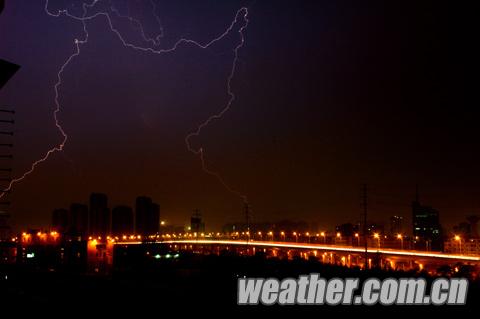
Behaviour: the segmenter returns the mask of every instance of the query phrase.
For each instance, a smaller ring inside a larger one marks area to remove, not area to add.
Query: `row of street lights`
[[[327,244],[327,236],[326,232],[322,231],[314,235],[309,232],[305,232],[304,234],[310,244],[312,237],[320,238],[321,236],[323,244]],[[460,255],[462,252],[462,239],[458,234],[453,236],[454,241],[458,242]],[[378,233],[374,233],[373,238],[377,240],[377,248],[380,249],[381,247],[381,235]],[[404,250],[404,242],[405,236],[401,234],[397,234],[396,237],[400,242],[401,249]],[[265,233],[267,240],[275,241],[275,236],[273,231],[269,231]],[[295,242],[298,242],[300,237],[302,237],[302,233],[294,231],[290,234],[295,238]],[[287,241],[287,232],[283,231],[279,231],[280,240]],[[342,234],[338,231],[335,236],[331,236],[335,239],[335,245],[337,241],[342,239]],[[360,237],[361,237],[359,233],[354,233],[354,237],[357,241],[357,245],[360,246]],[[263,240],[264,233],[261,231],[255,233],[258,235],[259,240]],[[128,237],[124,235],[123,240],[136,238],[140,239],[140,236],[130,236]],[[22,233],[23,241],[27,241],[30,234]],[[246,235],[250,239],[250,232],[242,232],[242,235]],[[58,236],[57,232],[53,232],[49,234],[53,237]],[[46,235],[40,232],[36,235],[43,238]],[[206,237],[206,234],[201,233],[200,237]],[[215,236],[215,234],[209,233],[210,238]],[[420,239],[418,236],[413,237],[416,241]],[[166,223],[162,220],[161,224],[163,227]],[[190,235],[190,237],[196,237],[199,235],[195,233],[195,236]],[[216,233],[217,237],[222,235],[220,233]],[[189,237],[186,233],[184,237]],[[240,235],[237,231],[236,236]],[[428,245],[428,241],[425,243]]]
[[[405,235],[397,234],[396,239],[400,241],[401,250],[405,249],[404,248],[404,243]],[[381,235],[378,233],[374,233],[373,238],[377,240],[377,248],[380,249],[381,247]],[[461,236],[455,235],[454,240],[459,243],[459,247],[460,255],[462,252],[462,242]],[[327,237],[325,232],[319,232],[321,233],[316,233],[315,237],[320,238],[318,237],[323,237],[323,243],[326,244],[326,237]],[[296,243],[302,235],[301,233],[295,231],[291,233],[295,239]],[[360,246],[360,237],[361,237],[359,233],[355,233],[354,237],[357,241],[357,245]],[[274,235],[273,231],[269,231],[267,234],[272,241],[274,241]],[[342,236],[340,232],[335,233],[335,240],[341,240]],[[280,233],[280,238],[286,241],[286,232],[282,231]],[[305,235],[307,238],[309,244],[311,239],[310,233],[306,231]],[[261,240],[263,240],[262,231],[257,232]],[[419,236],[415,236],[415,240],[419,240]],[[429,242],[427,239],[426,243],[429,244]],[[427,248],[428,251],[428,245]]]
[[[377,240],[377,247],[380,248],[381,246],[381,238],[380,234],[374,232],[373,238]],[[323,237],[323,243],[326,244],[326,237],[327,237],[325,232],[315,233],[316,238]],[[294,238],[296,243],[302,235],[301,233],[295,231],[291,233]],[[401,241],[401,249],[403,250],[404,246],[403,242],[405,237],[401,234],[397,234],[396,238]],[[274,234],[272,230],[267,233],[267,240],[268,238],[272,241],[274,241]],[[280,234],[280,239],[286,242],[286,232],[282,231],[278,234]],[[360,234],[355,232],[354,237],[356,238],[358,247],[360,244]],[[341,240],[342,236],[340,232],[335,233],[335,241]],[[310,243],[312,235],[307,231],[305,234],[309,244]],[[256,234],[258,235],[260,240],[263,240],[263,234],[260,230]],[[247,236],[251,236],[249,232],[246,232]]]

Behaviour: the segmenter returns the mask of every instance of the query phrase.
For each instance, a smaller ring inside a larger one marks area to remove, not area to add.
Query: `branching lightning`
[[[57,18],[64,16],[83,23],[83,39],[74,39],[75,50],[65,61],[57,73],[57,81],[54,86],[55,97],[54,102],[55,106],[53,116],[55,124],[62,137],[61,142],[46,152],[43,157],[33,162],[28,170],[18,177],[11,180],[8,186],[0,194],[0,199],[12,189],[15,184],[20,182],[35,171],[36,167],[47,160],[53,153],[62,151],[67,141],[68,136],[57,118],[61,108],[59,100],[59,88],[62,84],[62,75],[68,66],[81,52],[81,46],[88,42],[89,36],[86,22],[102,16],[107,20],[110,30],[115,34],[125,47],[139,51],[154,54],[161,54],[173,52],[181,45],[186,44],[195,46],[201,49],[207,49],[230,34],[238,22],[242,19],[242,24],[238,30],[240,41],[233,49],[234,55],[229,75],[226,82],[228,100],[220,112],[209,117],[184,138],[188,151],[199,157],[201,161],[202,168],[206,173],[216,177],[221,184],[230,192],[240,197],[244,203],[248,203],[247,197],[228,185],[219,173],[208,168],[203,147],[197,149],[193,148],[190,142],[190,138],[199,136],[202,130],[212,122],[221,118],[228,111],[235,100],[235,95],[231,87],[231,83],[236,71],[239,52],[245,42],[244,32],[248,25],[248,7],[242,7],[237,11],[234,19],[225,31],[205,44],[191,39],[181,38],[170,47],[165,49],[159,48],[164,33],[160,19],[156,12],[156,6],[153,0],[149,0],[156,20],[161,32],[154,38],[148,37],[141,22],[134,18],[120,13],[114,6],[111,0],[94,0],[89,4],[83,2],[83,16],[77,16],[69,13],[68,9],[59,10],[55,13],[49,10],[49,0],[46,0],[44,10],[49,16]],[[128,42],[114,25],[111,14],[120,19],[128,19],[139,31],[143,41],[151,46],[141,46]],[[109,2],[110,11],[101,11],[89,15],[89,10],[93,9],[99,2]]]
[[[239,30],[241,41],[234,49],[234,57],[231,70],[227,80],[227,91],[229,98],[227,103],[223,109],[218,113],[211,116],[205,121],[199,125],[195,131],[187,135],[185,139],[185,142],[189,151],[199,156],[201,161],[203,170],[209,174],[215,176],[226,189],[243,199],[244,204],[248,204],[248,200],[247,196],[230,187],[224,180],[218,172],[215,172],[209,169],[206,164],[204,155],[203,146],[196,150],[192,148],[190,142],[190,138],[195,137],[200,135],[202,129],[212,122],[212,121],[220,119],[230,108],[235,99],[235,95],[231,87],[231,82],[235,74],[238,58],[238,52],[244,44],[245,40],[243,32],[248,24],[247,9],[245,9],[245,16],[244,14],[245,23]],[[238,11],[237,16],[231,27],[235,24],[238,16]]]
[[[153,14],[156,20],[160,30],[160,32],[155,38],[151,38],[146,35],[144,28],[141,22],[134,18],[129,15],[124,15],[119,12],[115,7],[110,0],[110,9],[117,17],[129,20],[139,31],[142,37],[145,42],[150,43],[154,46],[159,46],[164,35],[164,32],[160,18],[156,12],[157,8],[155,3],[153,0],[149,0],[151,5]]]

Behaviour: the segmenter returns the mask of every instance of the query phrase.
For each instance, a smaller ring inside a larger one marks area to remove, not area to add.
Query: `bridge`
[[[363,266],[365,255],[365,248],[357,246],[347,246],[310,243],[305,243],[278,241],[264,241],[224,239],[177,239],[151,242],[134,241],[116,242],[113,245],[150,245],[161,244],[168,245],[173,250],[187,250],[200,252],[213,253],[223,250],[230,250],[242,254],[253,254],[258,251],[262,251],[268,256],[278,256],[291,257],[296,256],[304,258],[315,257],[323,262],[353,266]],[[442,265],[448,265],[454,267],[459,264],[480,267],[480,256],[450,254],[439,252],[368,247],[367,252],[370,267],[374,259],[379,266],[386,266],[395,269],[420,269],[433,270]]]

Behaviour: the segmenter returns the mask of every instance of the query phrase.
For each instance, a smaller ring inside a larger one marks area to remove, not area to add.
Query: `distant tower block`
[[[197,208],[194,212],[194,213],[191,218],[190,228],[192,232],[199,233],[205,232],[205,225],[202,219],[202,217],[199,210]]]
[[[108,206],[108,198],[106,194],[98,193],[92,193],[90,196],[89,226],[89,234],[96,236],[105,236],[109,232],[110,224],[110,212]]]
[[[52,223],[51,225],[53,230],[63,235],[67,233],[69,222],[69,213],[67,209],[66,209],[60,208],[62,209],[55,209],[52,213]]]
[[[159,232],[160,220],[160,208],[158,204],[154,203],[150,197],[142,196],[137,197],[135,207],[135,225],[136,233],[142,235],[154,235]]]
[[[73,236],[78,237],[86,238],[88,233],[88,206],[84,204],[78,203],[74,203],[70,205],[69,216],[69,234]]]

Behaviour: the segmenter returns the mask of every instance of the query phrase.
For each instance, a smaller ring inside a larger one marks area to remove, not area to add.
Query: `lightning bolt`
[[[155,3],[153,0],[149,0],[151,5],[153,14],[159,26],[160,32],[155,38],[151,38],[147,36],[143,27],[142,23],[138,20],[128,15],[122,15],[115,7],[110,0],[110,9],[117,17],[129,20],[136,28],[140,33],[142,38],[146,43],[150,43],[154,46],[159,46],[164,35],[164,31],[162,25],[160,17],[157,14],[157,8]]]
[[[110,10],[118,19],[128,19],[139,31],[144,42],[150,44],[150,46],[141,46],[128,42],[114,25],[112,18],[109,12],[102,11],[87,15],[88,11],[94,8],[101,0],[94,0],[89,4],[83,2],[83,16],[77,16],[69,13],[68,9],[58,10],[55,14],[49,10],[49,0],[46,0],[44,8],[47,15],[57,18],[65,16],[82,23],[84,36],[82,40],[75,38],[74,40],[75,50],[66,60],[60,68],[57,74],[57,81],[54,86],[55,97],[54,100],[55,108],[53,114],[55,124],[62,137],[62,141],[58,144],[46,152],[44,156],[32,163],[30,168],[20,176],[11,180],[8,186],[0,194],[0,199],[12,189],[15,184],[20,182],[33,173],[38,165],[44,162],[54,153],[62,151],[68,139],[68,136],[59,122],[58,117],[61,107],[59,100],[59,88],[62,84],[62,75],[68,66],[81,52],[81,46],[88,42],[89,35],[87,27],[87,22],[101,16],[105,17],[108,23],[110,30],[115,34],[125,47],[139,51],[154,54],[162,54],[174,52],[181,45],[186,44],[195,46],[201,49],[207,49],[217,42],[223,39],[230,34],[241,18],[244,22],[238,30],[240,41],[235,47],[233,51],[234,55],[231,68],[226,83],[229,99],[220,112],[209,117],[203,122],[199,124],[195,131],[191,132],[185,137],[185,141],[188,151],[199,157],[201,162],[202,168],[206,173],[213,176],[230,192],[240,197],[246,205],[248,202],[247,196],[232,188],[222,177],[219,173],[209,168],[206,163],[205,154],[203,147],[196,149],[191,146],[190,139],[199,136],[202,130],[212,122],[221,118],[231,107],[236,98],[231,86],[231,83],[236,71],[239,54],[239,50],[243,47],[245,40],[244,32],[248,25],[248,7],[243,7],[238,9],[234,19],[225,31],[208,42],[203,44],[197,41],[186,38],[182,38],[175,42],[172,47],[164,49],[158,47],[163,36],[163,30],[160,19],[156,13],[156,6],[153,0],[150,0],[154,16],[160,27],[160,32],[154,39],[147,36],[140,21],[130,16],[122,15],[114,6],[111,0],[107,1],[110,5]]]
[[[58,113],[60,112],[59,93],[59,88],[62,83],[62,75],[65,69],[72,60],[80,54],[80,45],[86,43],[88,40],[88,34],[85,21],[81,19],[83,25],[83,29],[85,37],[84,40],[75,39],[74,41],[76,49],[74,51],[67,59],[60,68],[57,74],[57,81],[54,86],[55,95],[54,100],[55,108],[53,114],[55,125],[62,136],[62,141],[57,145],[47,151],[44,156],[32,163],[29,169],[20,176],[11,180],[7,188],[4,189],[0,194],[0,198],[4,197],[12,189],[15,184],[22,181],[29,175],[34,172],[35,168],[41,163],[46,161],[53,153],[62,151],[67,141],[68,137],[58,119]],[[58,17],[62,14],[60,10],[57,14],[53,14],[48,11],[48,0],[46,0],[45,9],[48,15]],[[84,18],[86,14],[86,7],[84,4]],[[66,9],[64,12],[69,15]]]
[[[229,186],[219,173],[207,168],[203,146],[196,150],[191,146],[190,141],[191,137],[196,137],[200,135],[201,131],[213,121],[221,119],[226,112],[230,109],[236,97],[232,89],[231,84],[236,70],[239,50],[243,47],[245,40],[243,32],[248,25],[248,10],[245,9],[245,16],[244,14],[245,23],[239,30],[241,40],[234,50],[234,57],[230,73],[227,79],[227,91],[229,98],[227,103],[220,112],[211,116],[197,127],[197,129],[186,136],[185,141],[188,150],[200,158],[203,170],[209,174],[216,177],[223,186],[230,192],[240,197],[244,204],[248,204],[248,200],[247,196]],[[236,23],[236,18],[235,20],[231,27]],[[237,16],[238,18],[238,11]]]

